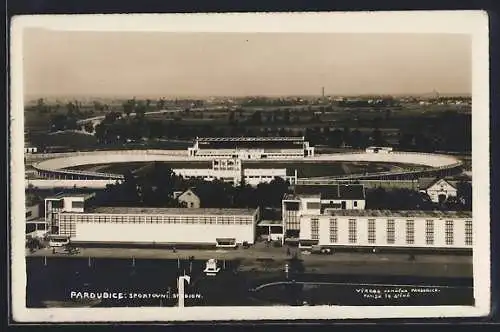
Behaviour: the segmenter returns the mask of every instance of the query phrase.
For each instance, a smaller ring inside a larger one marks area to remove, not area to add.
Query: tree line
[[[106,189],[100,196],[99,201],[107,205],[122,206],[167,207],[183,207],[174,197],[174,192],[179,191],[183,192],[189,188],[195,187],[198,192],[206,193],[202,198],[202,207],[211,208],[235,208],[280,207],[283,195],[288,192],[289,184],[282,179],[277,177],[269,183],[261,183],[255,188],[243,182],[238,186],[218,180],[208,182],[198,179],[184,179],[173,172],[165,163],[155,162],[149,170],[138,176],[129,171],[124,174],[124,180],[120,183],[108,185]]]
[[[472,211],[472,187],[470,183],[465,181],[460,181],[457,185],[457,197],[450,197],[445,201],[437,203],[432,202],[427,194],[413,190],[400,188],[387,190],[380,187],[366,190],[366,209],[383,210],[383,209],[392,210],[434,210],[436,209],[452,211]]]

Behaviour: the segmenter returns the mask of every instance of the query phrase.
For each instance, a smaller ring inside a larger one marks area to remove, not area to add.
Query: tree
[[[463,205],[465,209],[470,210],[472,209],[472,186],[470,182],[464,181],[463,180],[457,183],[457,197],[458,199]]]
[[[352,147],[357,148],[358,148],[362,147],[363,143],[363,136],[360,130],[356,129],[351,133],[351,143]]]
[[[47,111],[47,106],[43,98],[41,98],[37,100],[37,103],[36,108],[39,113],[46,113]]]
[[[158,110],[163,110],[165,106],[165,101],[163,97],[159,99],[156,104]]]
[[[283,121],[285,124],[289,124],[290,122],[290,111],[291,110],[287,109],[283,112]]]
[[[399,147],[402,149],[409,149],[413,147],[413,142],[414,138],[413,134],[408,133],[400,131],[399,136]]]
[[[108,112],[105,116],[102,122],[103,123],[108,124],[112,124],[116,122],[116,120],[120,118],[121,114],[118,112]]]
[[[59,131],[65,130],[67,127],[68,118],[67,115],[61,114],[56,114],[51,117],[50,122],[50,131],[54,132]]]
[[[94,127],[93,123],[89,121],[90,122],[86,122],[84,126],[84,130],[89,133],[93,133],[94,131]]]
[[[123,112],[129,117],[132,112],[134,111],[136,104],[135,98],[126,101],[122,104]]]
[[[375,128],[372,134],[372,136],[373,144],[377,146],[381,146],[385,145],[385,141],[382,132],[377,128]]]
[[[146,106],[145,104],[141,102],[135,108],[135,114],[136,118],[141,119],[143,119],[145,116],[146,110]]]
[[[107,128],[105,124],[101,123],[97,125],[96,125],[94,129],[95,129],[95,136],[98,142],[99,143],[103,144],[107,143],[106,140],[107,132]]]
[[[348,146],[352,145],[351,138],[351,132],[348,126],[344,127],[342,134],[342,140],[343,144]]]
[[[343,132],[339,129],[335,129],[334,131],[330,132],[330,136],[329,139],[331,146],[335,147],[339,147],[342,145],[343,141]]]
[[[392,110],[391,109],[387,109],[385,113],[385,119],[386,121],[390,120],[392,114]]]
[[[262,122],[262,116],[261,111],[255,111],[252,115],[250,121],[252,124],[256,125],[260,125]]]
[[[94,101],[93,104],[94,109],[97,111],[103,111],[104,109],[104,107],[102,103],[98,101]]]
[[[235,123],[235,111],[231,111],[229,112],[228,121],[230,125],[234,125]]]

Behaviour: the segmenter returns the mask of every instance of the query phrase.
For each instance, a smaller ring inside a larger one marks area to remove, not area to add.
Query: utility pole
[[[189,285],[190,281],[190,276],[185,275],[178,277],[178,306],[181,308],[185,307],[184,306],[185,296],[185,292],[184,288],[185,284],[185,280]]]

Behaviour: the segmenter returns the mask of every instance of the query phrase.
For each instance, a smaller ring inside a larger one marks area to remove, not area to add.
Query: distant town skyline
[[[88,97],[149,97],[286,96],[320,96],[324,86],[326,95],[413,95],[430,94],[435,90],[441,95],[470,95],[472,75],[471,36],[456,34],[348,34],[330,33],[314,34],[280,33],[183,33],[161,32],[92,32],[25,29],[23,44],[24,98],[77,96]]]

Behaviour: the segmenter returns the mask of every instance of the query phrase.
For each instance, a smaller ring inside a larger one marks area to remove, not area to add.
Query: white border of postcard
[[[483,11],[470,11],[414,12],[295,13],[196,14],[110,15],[69,15],[19,16],[13,18],[11,29],[11,186],[11,279],[12,317],[17,322],[118,322],[246,320],[332,319],[448,317],[472,317],[489,315],[490,309],[490,282],[489,133],[489,64],[488,15]],[[24,142],[22,50],[23,29],[28,27],[42,27],[61,30],[208,32],[297,32],[320,33],[451,33],[472,35],[473,76],[472,81],[473,116],[472,125],[473,147],[473,206],[475,246],[473,254],[474,286],[475,306],[381,307],[318,306],[310,307],[231,307],[139,308],[64,308],[26,309],[26,278],[24,237],[24,170],[23,147]]]

